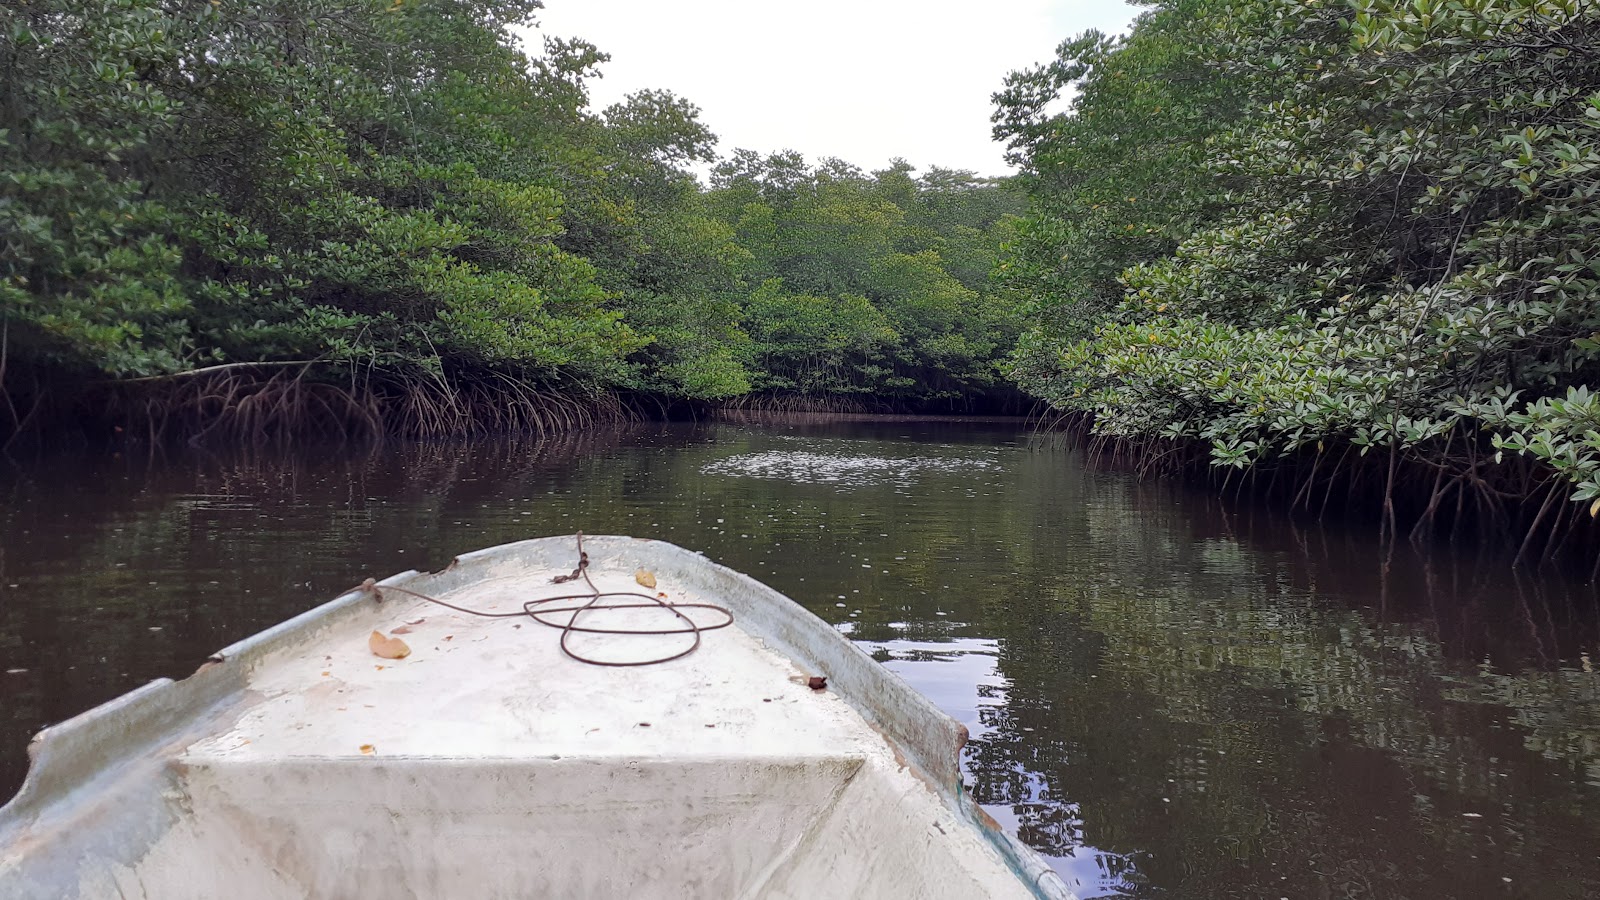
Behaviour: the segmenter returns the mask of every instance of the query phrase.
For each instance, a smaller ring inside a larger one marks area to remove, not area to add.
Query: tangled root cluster
[[[250,367],[226,368],[189,377],[114,385],[97,400],[93,417],[128,423],[128,430],[154,444],[181,439],[191,444],[226,443],[255,445],[299,439],[328,439],[351,442],[378,440],[387,436],[418,438],[495,434],[527,434],[544,437],[629,418],[629,412],[614,394],[533,385],[495,374],[477,378],[401,380],[365,379],[342,383],[316,378],[310,366],[266,372]]]

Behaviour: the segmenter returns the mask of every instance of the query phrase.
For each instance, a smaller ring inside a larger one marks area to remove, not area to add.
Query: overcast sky
[[[1058,42],[1091,27],[1120,33],[1140,10],[1120,0],[998,0],[977,3],[948,0],[810,0],[804,3],[736,0],[546,0],[539,27],[545,35],[584,38],[613,56],[591,91],[597,109],[642,88],[667,89],[699,105],[703,120],[719,137],[720,154],[742,147],[767,152],[788,148],[802,151],[810,161],[832,155],[871,170],[900,155],[922,169],[932,164],[996,175],[1008,173],[1001,146],[990,141],[991,95],[1000,88],[1007,72],[1050,59]],[[529,52],[536,52],[543,38],[530,34]]]

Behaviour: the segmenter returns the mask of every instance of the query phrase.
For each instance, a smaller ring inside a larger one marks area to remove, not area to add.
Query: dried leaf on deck
[[[369,640],[369,648],[374,655],[388,659],[402,659],[408,656],[411,651],[408,645],[400,638],[388,637],[376,630],[371,633]]]
[[[635,579],[638,584],[647,588],[655,588],[657,584],[655,577],[649,570],[639,569],[635,575]]]
[[[402,625],[391,630],[391,634],[403,634],[410,633],[413,629],[408,625]]]
[[[361,753],[367,755],[371,755],[375,753],[375,746],[371,744],[364,744],[359,747]]]

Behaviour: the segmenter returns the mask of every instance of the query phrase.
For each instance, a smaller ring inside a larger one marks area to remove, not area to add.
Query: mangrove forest
[[[1084,32],[995,85],[993,127],[1017,173],[1003,178],[897,161],[877,171],[777,148],[720,150],[691,99],[651,89],[598,109],[589,94],[609,57],[584,39],[534,39],[538,0],[274,0],[249,4],[163,0],[21,0],[0,10],[0,442],[246,441],[567,431],[603,420],[726,409],[1031,413],[1084,436],[1101,460],[1145,472],[1194,472],[1309,513],[1368,510],[1392,538],[1491,534],[1517,542],[1519,559],[1543,559],[1588,543],[1600,500],[1600,12],[1591,0],[1158,0],[1122,35]]]

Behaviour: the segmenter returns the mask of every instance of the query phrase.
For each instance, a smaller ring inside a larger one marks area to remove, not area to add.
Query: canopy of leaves
[[[548,40],[539,55],[525,55],[509,29],[531,22],[538,0],[272,0],[249,4],[184,4],[158,0],[32,0],[0,7],[0,391],[10,394],[191,372],[234,363],[316,361],[309,378],[453,384],[489,381],[719,401],[757,390],[874,394],[893,404],[975,396],[991,389],[1015,328],[979,302],[1004,220],[1022,201],[998,184],[939,169],[919,183],[897,168],[894,187],[836,163],[812,171],[792,153],[708,193],[691,171],[714,160],[715,139],[691,103],[662,91],[642,91],[603,111],[591,108],[586,86],[607,56],[582,40]],[[881,324],[856,358],[801,361],[821,348],[786,344],[771,322],[809,320],[821,300],[823,318],[855,323],[862,302]],[[774,311],[773,298],[792,298],[794,310]]]
[[[735,230],[735,241],[750,254],[743,271],[756,288],[747,303],[752,368],[759,389],[813,395],[864,395],[912,406],[954,402],[1003,389],[998,365],[1015,341],[1017,318],[1011,292],[990,283],[988,275],[1002,242],[1011,231],[1024,200],[1005,183],[938,168],[917,179],[903,161],[870,175],[839,160],[825,160],[813,167],[792,151],[764,156],[742,149],[714,169],[708,201]]]
[[[573,155],[571,125],[583,122],[581,76],[598,58],[590,47],[556,45],[537,67],[509,48],[503,29],[531,13],[532,3],[279,3],[178,6],[145,0],[54,0],[6,7],[8,94],[0,159],[5,261],[0,263],[15,356],[69,372],[94,368],[109,376],[150,375],[226,360],[325,359],[422,374],[491,368],[531,378],[614,379],[641,339],[620,322],[590,263],[556,245],[564,199],[556,164]]]
[[[1103,435],[1199,440],[1211,444],[1214,463],[1237,466],[1338,442],[1446,463],[1463,479],[1481,478],[1496,449],[1532,454],[1569,477],[1580,500],[1600,495],[1600,403],[1591,391],[1600,343],[1600,11],[1581,0],[1242,0],[1205,6],[1173,0],[1153,8],[1122,43],[1094,38],[1064,45],[1062,61],[1044,71],[1015,75],[996,116],[1028,170],[1035,207],[1011,261],[1035,299],[1015,368],[1021,383],[1062,409],[1088,413]],[[1150,163],[1170,167],[1167,193],[1147,222],[1130,213],[1146,201],[1131,185],[1150,182]],[[1082,216],[1089,180],[1129,186],[1120,207],[1111,198]],[[1050,119],[1038,112],[1068,82],[1083,86],[1071,114]],[[1125,242],[1100,241],[1080,263],[1084,233],[1104,221],[1130,235]],[[1142,145],[1154,130],[1152,153],[1084,153],[1129,139]],[[1084,309],[1082,326],[1062,326],[1058,309]],[[1123,123],[1149,97],[1142,132]]]

